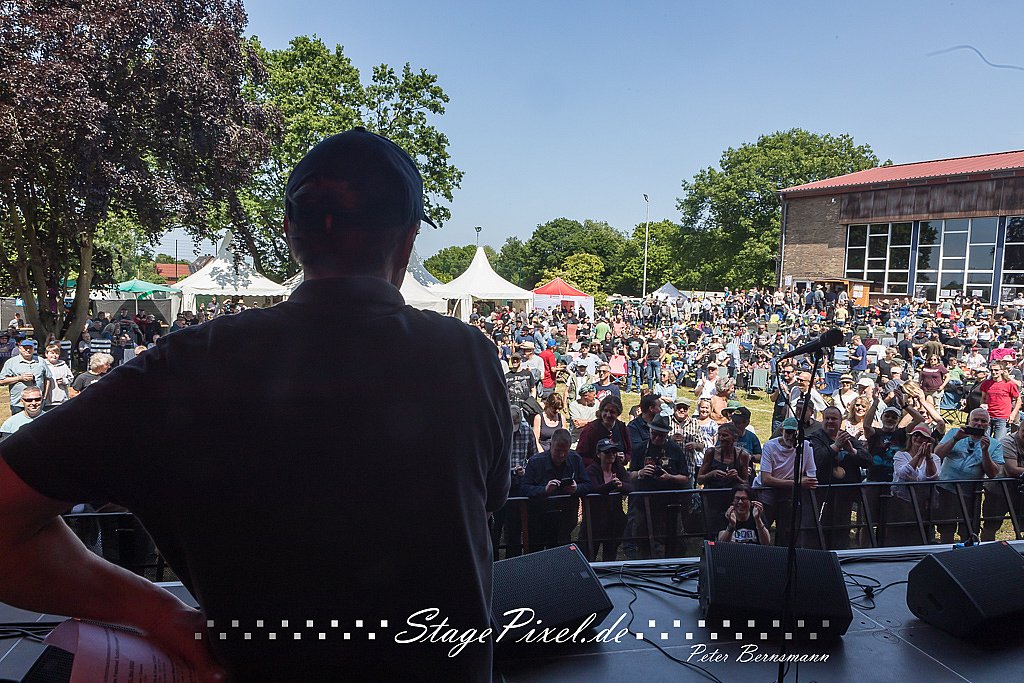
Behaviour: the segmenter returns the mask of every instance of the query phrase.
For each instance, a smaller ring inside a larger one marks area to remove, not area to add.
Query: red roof
[[[553,296],[591,296],[567,284],[563,279],[557,277],[551,281],[533,290],[533,293],[537,294]]]
[[[157,274],[165,278],[172,284],[178,280],[187,277],[190,273],[188,264],[170,264],[156,263],[155,267]]]
[[[913,180],[946,178],[973,174],[997,172],[1024,169],[1024,150],[911,163],[868,169],[836,177],[782,189],[781,193],[790,193],[884,183],[896,183]]]

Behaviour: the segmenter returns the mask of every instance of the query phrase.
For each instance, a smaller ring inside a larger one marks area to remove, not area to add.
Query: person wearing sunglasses
[[[765,545],[771,545],[771,538],[763,516],[763,504],[753,498],[754,494],[750,486],[743,484],[739,484],[733,487],[731,505],[725,513],[727,524],[726,528],[719,533],[717,538],[718,542],[730,542]]]
[[[20,400],[22,404],[23,410],[11,416],[0,427],[0,441],[17,431],[22,426],[32,421],[42,413],[43,399],[42,391],[38,387],[30,386],[22,391]]]

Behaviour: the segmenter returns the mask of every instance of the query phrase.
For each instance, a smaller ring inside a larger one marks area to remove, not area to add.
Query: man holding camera
[[[650,439],[633,450],[628,468],[636,491],[645,492],[691,489],[693,476],[692,469],[684,451],[669,435],[673,429],[668,417],[657,415],[649,425]],[[633,517],[633,527],[641,552],[652,558],[654,550],[648,537],[647,512],[649,507],[653,527],[650,532],[656,543],[664,539],[666,558],[675,555],[677,533],[681,528],[690,509],[690,494],[683,496],[654,495],[645,497],[639,496],[631,506],[630,513]]]
[[[934,452],[941,459],[940,482],[953,482],[959,480],[972,480],[997,476],[999,468],[1004,462],[1002,445],[986,436],[990,425],[989,413],[983,408],[977,408],[970,413],[967,426],[949,431],[935,448]],[[977,529],[967,524],[962,512],[965,508],[972,515],[975,509],[975,483],[941,483],[937,486],[938,498],[938,519],[947,521],[936,524],[942,544],[953,543],[954,532],[958,532],[961,540],[965,542],[971,541]]]

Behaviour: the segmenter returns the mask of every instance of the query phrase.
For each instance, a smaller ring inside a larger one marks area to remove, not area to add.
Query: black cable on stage
[[[57,626],[62,622],[12,622],[0,624],[0,640],[23,638],[37,642],[41,642]]]
[[[843,574],[849,580],[845,582],[848,588],[858,587],[863,593],[863,598],[870,601],[870,605],[855,601],[855,598],[850,598],[850,602],[853,606],[866,611],[874,609],[877,605],[875,599],[880,594],[887,589],[896,585],[909,583],[906,579],[891,582],[887,584],[883,585],[876,578],[860,574],[852,574],[844,571]],[[870,583],[864,585],[856,579],[867,579]]]
[[[635,588],[629,583],[625,581],[626,574],[624,571],[625,563],[618,567],[619,582],[608,587],[620,585],[632,592],[632,598],[627,606],[630,618],[626,626],[626,631],[636,637],[636,632],[630,629],[635,617],[633,606],[639,596],[636,588],[651,590],[657,590],[653,584],[640,585]],[[663,648],[656,641],[646,639],[642,639],[672,661],[696,672],[715,683],[725,683],[708,670],[700,666],[675,657]],[[653,573],[659,574],[665,571],[665,565],[657,565]],[[646,567],[637,567],[642,575]],[[666,589],[671,588],[663,585],[661,588]],[[607,574],[615,575],[606,570]]]

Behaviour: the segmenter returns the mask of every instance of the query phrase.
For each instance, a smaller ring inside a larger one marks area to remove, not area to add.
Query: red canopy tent
[[[575,288],[557,276],[551,281],[533,290],[535,309],[544,309],[563,306],[581,308],[586,311],[589,318],[593,319],[594,311],[594,297]]]

